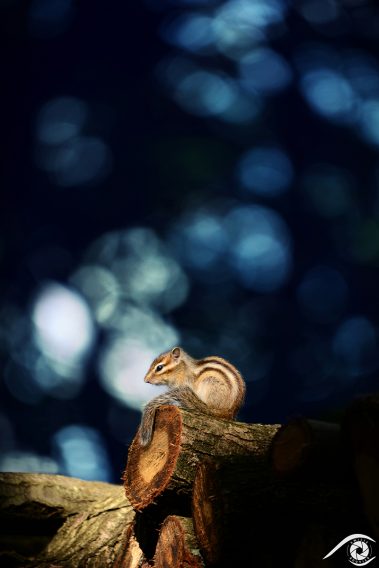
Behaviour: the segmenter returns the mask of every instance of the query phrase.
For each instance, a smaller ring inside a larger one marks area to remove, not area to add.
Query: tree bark
[[[122,486],[98,482],[90,482],[58,475],[18,473],[1,473],[0,478],[0,520],[1,526],[0,565],[45,568],[71,567],[101,568],[113,565],[117,557],[126,547],[126,534],[128,526],[133,522],[135,514],[129,502],[125,497]]]
[[[154,568],[203,568],[204,564],[199,549],[198,543],[194,533],[192,520],[189,518],[171,515],[167,517],[161,528],[154,558]]]
[[[223,567],[244,565],[244,558],[248,555],[251,566],[271,566],[273,561],[273,534],[272,525],[281,524],[281,519],[277,511],[272,510],[273,491],[278,490],[270,468],[264,458],[258,458],[230,457],[229,461],[215,462],[207,461],[199,464],[194,481],[192,497],[192,514],[195,532],[202,553],[207,566]],[[290,554],[287,544],[286,555]]]
[[[134,521],[126,528],[124,541],[125,545],[126,546],[120,547],[118,554],[113,565],[113,568],[147,568],[150,566],[146,559],[135,534],[134,527],[135,529]]]
[[[220,419],[195,412],[191,412],[172,406],[162,406],[157,412],[152,442],[147,448],[140,445],[138,434],[134,439],[129,449],[126,469],[123,476],[126,495],[136,510],[142,510],[166,491],[190,492],[197,464],[207,457],[216,457],[234,455],[254,454],[258,455],[266,453],[273,437],[279,425],[248,424]]]
[[[295,475],[328,479],[332,476],[343,477],[346,473],[344,467],[346,460],[342,450],[340,435],[340,426],[337,424],[299,418],[290,421],[280,427],[273,439],[270,454],[271,463],[275,472],[280,475]]]
[[[310,523],[320,524],[327,518],[339,525],[345,524],[346,518],[357,518],[359,514],[359,506],[354,495],[354,487],[348,482],[334,483],[284,478],[277,476],[264,456],[233,456],[220,462],[208,463],[204,462],[198,466],[193,487],[192,502],[192,513],[195,531],[205,561],[209,566],[227,567],[233,565],[243,565],[243,559],[248,553],[252,559],[252,565],[263,566],[277,566],[293,568],[298,547],[304,531]]]
[[[160,529],[167,516],[173,515],[183,517],[189,517],[191,514],[191,507],[190,496],[186,494],[180,494],[173,492],[167,491],[154,502],[141,511],[136,512],[134,523],[134,533],[143,552],[147,560],[152,561],[155,553]]]

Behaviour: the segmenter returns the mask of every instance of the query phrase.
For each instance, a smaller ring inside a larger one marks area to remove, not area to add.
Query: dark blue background
[[[37,382],[36,349],[47,355],[36,343],[32,309],[48,281],[72,287],[71,275],[87,262],[88,246],[108,232],[126,232],[139,227],[151,229],[184,273],[190,288],[186,298],[170,309],[162,308],[159,297],[152,309],[179,334],[182,345],[197,357],[214,354],[228,358],[241,369],[248,382],[248,396],[240,417],[245,421],[281,422],[294,415],[334,418],[358,394],[378,390],[379,146],[379,111],[368,113],[367,100],[379,105],[378,9],[372,1],[331,2],[324,18],[321,7],[311,18],[304,2],[283,3],[282,29],[271,34],[268,26],[263,44],[279,54],[292,71],[288,83],[270,92],[255,86],[245,97],[259,98],[262,107],[256,119],[233,123],[203,107],[200,112],[175,99],[175,84],[165,81],[162,62],[178,56],[200,69],[217,70],[220,78],[235,77],[239,62],[221,51],[189,52],[174,39],[183,13],[214,14],[223,2],[173,3],[111,2],[20,2],[10,0],[1,5],[3,51],[2,76],[2,190],[0,253],[1,330],[0,361],[2,372],[0,430],[2,469],[52,471],[119,482],[126,456],[126,450],[140,419],[139,411],[106,391],[99,380],[99,361],[115,336],[96,322],[93,341],[82,364],[83,382],[75,395],[62,396]],[[283,245],[290,258],[287,277],[270,288],[270,273],[258,288],[248,273],[255,265],[237,268],[223,253],[201,266],[186,258],[188,216],[199,210],[219,217],[221,228],[229,212],[237,208],[258,207],[264,217],[274,211],[286,225],[291,242]],[[82,134],[102,141],[108,151],[107,169],[90,172],[86,181],[64,183],[52,161],[44,170],[38,158],[41,152],[48,163],[47,146],[38,145],[38,125],[43,107],[64,96],[83,102],[88,110]],[[315,51],[307,58],[309,70],[321,68],[316,54],[324,48],[344,60],[342,65],[327,56],[324,65],[348,78],[349,61],[359,53],[358,69],[369,61],[371,73],[362,72],[352,109],[343,109],[344,86],[328,84],[336,107],[326,113],[310,103],[301,87],[305,72],[298,61],[313,46]],[[280,147],[292,163],[292,174],[285,186],[270,197],[264,179],[259,190],[244,187],[237,175],[240,158],[253,148]],[[69,440],[86,440],[94,466],[85,472],[72,466],[59,433],[74,424],[82,431],[70,431]],[[317,195],[334,194],[331,213]],[[140,306],[138,295],[122,300]],[[33,350],[33,363],[22,354]],[[367,135],[366,112],[372,129]],[[332,188],[342,183],[342,194]]]

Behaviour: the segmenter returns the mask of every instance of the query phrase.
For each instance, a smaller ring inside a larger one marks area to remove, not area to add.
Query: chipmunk
[[[221,357],[212,356],[199,360],[194,359],[180,347],[175,347],[170,351],[162,354],[153,361],[143,381],[153,384],[169,386],[169,391],[151,400],[146,406],[143,413],[139,434],[141,445],[146,446],[150,443],[152,436],[156,411],[159,406],[166,404],[176,405],[183,408],[196,410],[225,419],[234,419],[244,400],[246,387],[240,372],[230,363]]]

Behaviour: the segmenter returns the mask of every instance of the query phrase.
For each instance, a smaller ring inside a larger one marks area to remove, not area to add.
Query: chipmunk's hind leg
[[[229,387],[224,380],[219,378],[220,377],[210,375],[202,379],[201,383],[198,384],[196,388],[196,394],[210,409],[222,411],[226,413],[230,405],[231,392]]]

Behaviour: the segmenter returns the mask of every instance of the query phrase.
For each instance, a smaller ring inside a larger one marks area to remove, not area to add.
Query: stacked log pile
[[[59,476],[27,474],[0,474],[0,521],[2,528],[0,566],[50,567],[181,568],[219,568],[241,566],[304,568],[335,568],[346,565],[346,550],[323,560],[324,556],[348,535],[359,533],[379,539],[379,402],[377,397],[367,397],[353,403],[338,424],[296,418],[283,425],[251,424],[222,420],[170,406],[163,406],[158,410],[151,445],[141,447],[137,434],[130,447],[122,486],[76,480]]]
[[[252,424],[222,420],[169,406],[161,407],[158,411],[152,443],[142,448],[137,435],[129,449],[127,465],[123,478],[126,494],[136,514],[133,524],[134,536],[138,542],[144,562],[157,568],[224,567],[249,565],[262,567],[287,566],[292,568],[335,567],[347,565],[345,552],[323,559],[343,538],[356,533],[378,536],[379,516],[379,404],[374,397],[355,402],[339,424],[299,418],[282,425]]]

